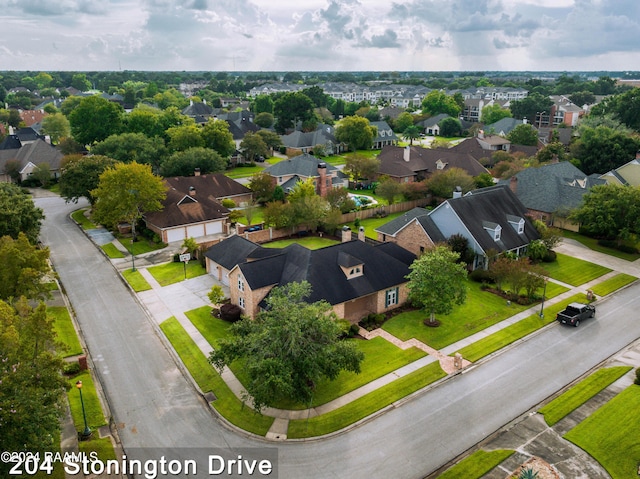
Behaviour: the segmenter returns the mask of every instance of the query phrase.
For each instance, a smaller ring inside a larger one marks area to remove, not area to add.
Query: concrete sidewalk
[[[453,354],[465,347],[534,314],[539,314],[541,306],[536,305],[438,351],[417,340],[402,341],[381,329],[371,332],[361,330],[361,334],[368,339],[379,335],[401,348],[416,347],[428,353],[428,355],[410,364],[379,378],[336,399],[320,406],[302,410],[284,410],[273,408],[263,409],[262,414],[277,418],[266,437],[274,439],[285,439],[289,420],[305,419],[332,411],[435,361],[440,361],[441,366],[447,374],[454,374],[461,369],[454,366]],[[138,266],[138,270],[151,286],[151,290],[137,293],[140,300],[158,324],[171,317],[176,318],[198,346],[207,358],[213,348],[186,316],[183,312],[210,305],[206,294],[216,282],[209,274],[163,287],[153,277],[146,267],[153,261],[167,257],[166,253],[148,257],[144,265]],[[592,251],[573,241],[566,241],[556,249],[562,253],[602,265],[615,270],[578,287],[564,284],[568,291],[546,301],[544,306],[550,306],[580,292],[584,293],[595,285],[621,272],[640,277],[640,262],[631,263]],[[223,372],[222,376],[236,396],[241,400],[247,394],[241,383],[227,367]],[[462,368],[469,365],[469,361],[463,360]],[[228,296],[228,287],[224,291]]]

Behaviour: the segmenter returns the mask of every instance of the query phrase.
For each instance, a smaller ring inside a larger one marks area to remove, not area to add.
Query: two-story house
[[[291,190],[297,182],[306,180],[311,178],[315,185],[317,194],[324,197],[328,191],[332,188],[348,187],[348,177],[337,168],[307,153],[285,160],[279,162],[265,169],[264,172],[268,173],[273,179],[274,183],[282,187],[285,193]]]

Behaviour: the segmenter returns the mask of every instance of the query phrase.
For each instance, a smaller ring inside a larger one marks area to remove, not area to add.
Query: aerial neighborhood
[[[640,125],[638,80],[586,73],[557,73],[459,72],[451,74],[278,72],[0,72],[0,258],[8,265],[0,276],[0,306],[6,309],[0,330],[0,351],[17,364],[34,354],[46,375],[41,389],[62,391],[41,404],[28,403],[19,414],[45,417],[33,437],[3,415],[9,393],[0,379],[0,426],[10,425],[18,442],[1,444],[7,451],[21,442],[44,448],[34,437],[59,432],[59,416],[48,417],[43,411],[69,401],[80,439],[93,442],[106,417],[86,417],[85,401],[93,401],[90,353],[84,340],[62,361],[53,329],[53,299],[65,293],[64,274],[51,274],[48,243],[55,235],[39,235],[51,215],[37,196],[62,198],[76,229],[93,243],[96,257],[104,258],[145,311],[212,410],[231,426],[274,441],[323,436],[354,425],[401,399],[460,372],[556,322],[556,314],[570,304],[595,316],[593,302],[638,279],[632,275],[569,256],[563,245],[579,244],[631,262],[640,257]],[[33,385],[17,370],[14,383],[28,392]],[[517,326],[506,320],[524,317]]]

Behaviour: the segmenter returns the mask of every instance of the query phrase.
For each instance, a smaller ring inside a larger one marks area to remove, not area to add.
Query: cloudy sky
[[[640,0],[4,0],[0,0],[0,70],[129,70],[286,71],[321,70],[339,71],[484,70],[640,70]]]

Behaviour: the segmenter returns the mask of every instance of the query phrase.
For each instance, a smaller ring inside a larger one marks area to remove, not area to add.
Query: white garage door
[[[206,229],[207,235],[223,233],[223,222],[219,221],[215,221],[217,222],[211,222],[206,225]]]
[[[167,240],[169,243],[179,241],[183,241],[185,238],[184,234],[184,230],[181,228],[176,228],[178,229],[173,229],[167,230]]]
[[[201,224],[200,225],[196,225],[190,226],[187,227],[187,233],[188,237],[193,238],[199,238],[203,236],[204,236],[204,226],[205,225]]]

